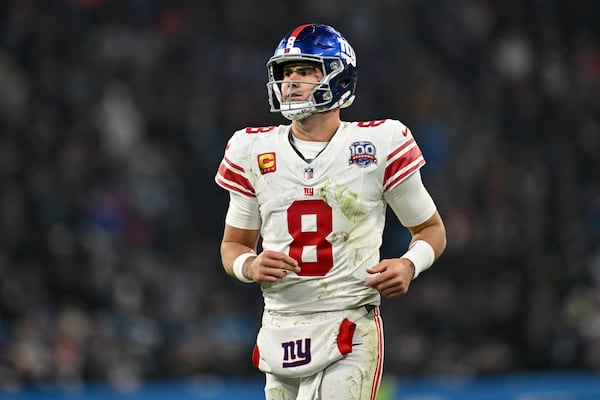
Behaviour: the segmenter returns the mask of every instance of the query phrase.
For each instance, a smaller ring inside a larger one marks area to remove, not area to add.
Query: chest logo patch
[[[267,153],[262,153],[257,156],[258,164],[261,174],[271,173],[276,171],[276,152],[269,152]]]
[[[377,164],[376,152],[376,148],[371,142],[367,141],[355,141],[350,146],[350,152],[349,165],[357,165],[360,167],[366,167],[372,164]]]

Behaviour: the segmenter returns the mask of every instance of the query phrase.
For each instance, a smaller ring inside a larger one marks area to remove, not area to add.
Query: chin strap
[[[344,108],[348,107],[353,103],[355,99],[355,95],[352,95],[349,90],[342,95],[339,101],[335,103],[331,106],[326,108],[320,108],[313,106],[309,106],[310,102],[298,103],[292,105],[288,105],[289,110],[284,110],[284,105],[280,103],[280,111],[283,116],[289,120],[301,120],[306,118],[315,113],[324,112],[337,108]],[[298,109],[292,109],[292,106],[298,106]],[[303,104],[307,104],[307,106],[302,106]]]

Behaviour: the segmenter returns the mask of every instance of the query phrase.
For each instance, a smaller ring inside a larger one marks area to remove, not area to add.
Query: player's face
[[[308,100],[310,94],[318,82],[320,82],[323,77],[323,73],[317,65],[312,63],[289,63],[283,66],[283,79],[284,81],[281,86],[282,96],[282,102],[300,102]]]

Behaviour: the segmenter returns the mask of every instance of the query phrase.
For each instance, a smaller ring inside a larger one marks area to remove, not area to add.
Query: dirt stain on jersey
[[[366,213],[361,207],[358,201],[358,194],[352,191],[347,187],[328,180],[324,185],[319,188],[317,196],[325,201],[328,205],[337,205],[337,207],[344,216],[350,221],[355,222],[363,219]]]
[[[293,400],[296,398],[295,395],[288,393],[284,390],[279,388],[272,388],[268,389],[268,394],[267,398],[269,399],[278,400]]]
[[[350,234],[347,232],[333,232],[330,241],[332,244],[335,243],[343,243],[347,241],[348,241]]]

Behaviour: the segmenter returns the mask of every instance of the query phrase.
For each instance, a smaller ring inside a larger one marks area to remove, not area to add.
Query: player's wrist
[[[430,267],[433,263],[435,259],[435,253],[433,249],[430,244],[423,240],[417,240],[411,244],[408,251],[403,255],[401,257],[409,260],[414,268],[414,272],[413,279],[414,279],[422,272]]]
[[[252,252],[246,252],[248,253],[243,253],[236,258],[233,263],[233,275],[239,280],[244,283],[253,283],[255,280],[247,278],[244,274],[243,269],[244,265],[248,258],[257,256]]]
[[[409,267],[412,269],[413,273],[413,277],[410,279],[414,279],[415,278],[417,273],[416,270],[415,264],[409,259],[407,259],[409,262]],[[405,257],[404,257],[405,259],[407,258]]]

